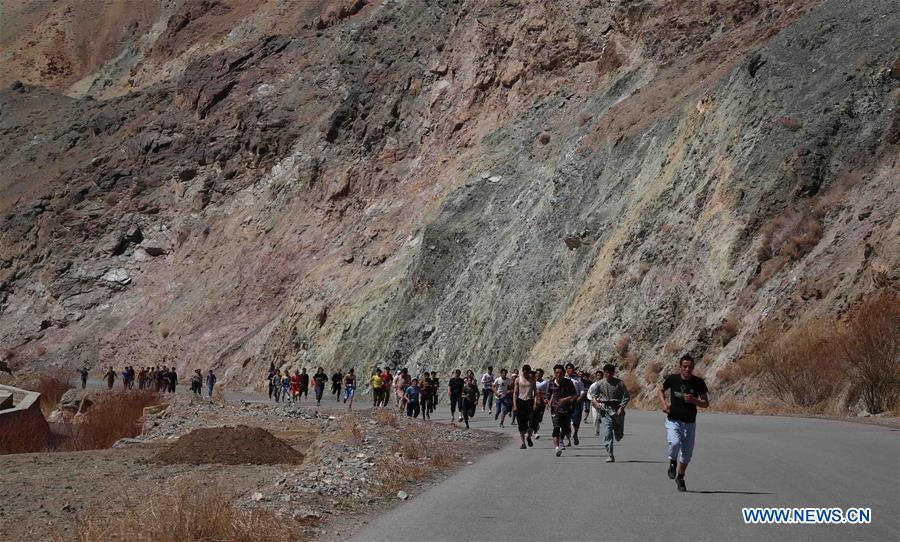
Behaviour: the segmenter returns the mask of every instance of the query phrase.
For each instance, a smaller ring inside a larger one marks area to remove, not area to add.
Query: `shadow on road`
[[[706,494],[724,494],[747,495],[771,495],[771,493],[765,492],[755,492],[733,491],[707,490],[688,490],[687,493]]]

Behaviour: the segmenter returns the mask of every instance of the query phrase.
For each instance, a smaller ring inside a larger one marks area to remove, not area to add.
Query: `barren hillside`
[[[256,388],[268,363],[332,367],[385,365],[446,370],[459,366],[548,365],[564,359],[588,366],[616,357],[637,382],[650,384],[681,350],[698,355],[708,378],[742,356],[764,323],[840,317],[874,291],[900,287],[900,13],[896,0],[826,1],[791,0],[477,1],[135,0],[123,2],[2,2],[0,58],[0,342],[14,367],[138,365],[175,361],[181,370],[213,366],[233,388]]]

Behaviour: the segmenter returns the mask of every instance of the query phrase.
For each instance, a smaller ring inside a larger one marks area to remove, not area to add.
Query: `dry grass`
[[[638,397],[644,389],[633,373],[628,373],[623,376],[622,379],[631,396],[634,397]]]
[[[615,349],[617,354],[620,358],[626,356],[629,351],[631,341],[629,336],[625,335],[620,337],[616,344]]]
[[[723,321],[716,333],[723,347],[728,345],[734,337],[738,334],[740,327],[739,321],[736,317],[732,316]]]
[[[234,497],[218,485],[200,486],[182,482],[169,489],[148,497],[142,495],[136,499],[127,496],[114,500],[111,507],[93,508],[76,521],[76,541],[81,542],[119,540],[157,542],[206,541],[230,541],[241,542],[290,540],[300,536],[299,524],[290,519],[279,518],[273,511],[259,508],[244,511],[234,505]]]
[[[782,333],[775,327],[767,327],[757,338],[754,352],[745,367],[751,375],[758,375],[766,389],[779,399],[818,412],[834,397],[845,380],[841,361],[833,354],[830,343],[835,331],[829,323],[821,321],[810,321],[786,333]]]
[[[41,409],[46,417],[55,409],[65,392],[74,387],[71,383],[71,374],[67,371],[63,369],[58,369],[51,373],[39,375],[31,390],[41,394]]]
[[[660,380],[663,367],[663,363],[659,360],[656,360],[646,365],[645,372],[646,378],[648,382],[659,382]]]
[[[351,411],[344,416],[341,428],[337,431],[336,436],[340,441],[351,443],[360,443],[364,435],[363,430],[359,427],[356,419],[354,413]]]
[[[754,379],[761,384],[763,396],[782,402],[781,413],[844,413],[849,405],[860,399],[870,413],[879,413],[900,408],[900,330],[900,296],[896,292],[884,291],[875,295],[849,314],[846,322],[814,320],[805,322],[788,331],[783,331],[772,325],[763,328],[754,340],[748,355],[717,372],[717,387],[721,389],[747,379]]]
[[[95,404],[84,414],[82,423],[73,424],[71,438],[61,445],[62,450],[71,451],[110,448],[118,439],[139,436],[141,432],[141,419],[144,408],[159,404],[160,400],[159,394],[149,391],[123,391],[104,394],[100,396]]]
[[[19,416],[9,420],[4,421],[0,429],[0,454],[11,454],[20,453],[43,452],[48,450],[47,433],[47,426],[39,418]]]
[[[639,359],[638,354],[630,349],[631,341],[630,337],[624,334],[617,342],[615,348],[618,359],[617,360],[617,364],[621,370],[631,370],[637,366]]]
[[[378,421],[380,425],[392,427],[397,428],[399,425],[397,415],[393,412],[387,409],[383,409],[377,411],[373,413],[373,417]]]
[[[381,490],[385,495],[393,494],[406,487],[410,484],[419,482],[428,477],[430,470],[429,466],[420,462],[412,462],[395,459],[390,459],[378,463],[378,476],[382,483]]]
[[[883,291],[853,311],[839,339],[832,341],[832,345],[839,355],[840,359],[850,367],[855,378],[856,391],[870,413],[879,413],[900,408],[900,296],[897,292]]]

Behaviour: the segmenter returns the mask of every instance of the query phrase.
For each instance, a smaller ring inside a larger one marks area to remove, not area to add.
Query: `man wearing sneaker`
[[[562,438],[570,436],[572,411],[576,407],[577,393],[574,385],[571,380],[565,377],[565,372],[562,365],[558,364],[554,366],[554,377],[549,386],[549,403],[553,428],[553,442],[556,456],[560,457],[565,448],[562,444]]]
[[[499,417],[500,427],[504,427],[505,419],[512,409],[512,397],[510,391],[512,381],[507,377],[508,371],[505,369],[501,369],[500,376],[494,381],[492,390],[496,398],[496,405],[495,422]]]
[[[667,413],[666,427],[669,464],[668,475],[670,479],[675,479],[678,491],[686,491],[684,477],[687,466],[690,461],[694,445],[697,407],[705,408],[709,407],[708,389],[703,379],[693,375],[695,361],[688,353],[679,359],[679,373],[667,376],[658,392],[663,412]],[[670,400],[666,400],[666,390],[670,390]]]
[[[630,398],[628,391],[622,380],[614,378],[615,368],[613,364],[607,363],[603,368],[603,378],[596,380],[588,390],[588,396],[602,423],[604,445],[608,454],[607,463],[615,462],[614,449],[614,442],[622,438],[624,423],[624,410]]]
[[[481,376],[482,396],[482,412],[488,411],[489,412],[493,411],[494,402],[493,383],[495,379],[492,366],[488,366],[486,372]]]
[[[579,445],[579,441],[578,434],[582,418],[583,408],[583,403],[586,399],[586,390],[582,380],[576,371],[574,364],[568,363],[565,368],[566,372],[566,377],[574,384],[577,396],[572,411],[571,418],[573,429],[572,440],[576,446]]]

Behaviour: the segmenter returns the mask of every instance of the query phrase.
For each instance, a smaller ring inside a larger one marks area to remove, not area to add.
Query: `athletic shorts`
[[[497,405],[498,412],[502,412],[508,414],[512,411],[512,395],[507,395],[497,400]]]
[[[523,400],[516,397],[516,409],[518,429],[520,433],[524,433],[529,430],[534,402],[533,400]]]
[[[459,406],[460,413],[463,408],[461,396],[454,396],[450,395],[450,408],[451,412],[455,412]]]
[[[563,436],[567,436],[571,434],[571,412],[558,412],[556,413],[551,413],[551,419],[553,426],[553,431],[552,436],[555,438],[559,438]]]

